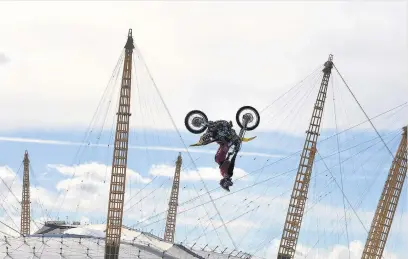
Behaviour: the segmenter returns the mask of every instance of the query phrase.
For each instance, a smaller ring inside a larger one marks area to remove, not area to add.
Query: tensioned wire
[[[274,161],[248,173],[248,174],[242,177],[241,178],[249,176],[249,175],[262,170],[267,167],[271,166],[283,160],[285,160],[298,154],[301,150],[296,152],[292,153],[287,156]],[[400,111],[404,110],[400,108],[406,108],[408,103],[406,102],[386,111],[375,116],[371,118],[373,120],[378,118],[390,112],[395,110],[400,109],[399,112]],[[319,141],[319,143],[321,143],[330,139],[334,137],[338,134],[341,134],[346,132],[363,124],[368,121],[365,120],[346,129],[324,139]],[[138,223],[139,224],[143,223],[144,221],[151,220],[151,219],[160,215],[167,212],[167,210],[165,210],[144,220]],[[196,198],[191,199],[179,204],[179,206],[187,204],[192,202],[196,200],[198,197],[194,197]],[[212,192],[220,188],[214,188]],[[205,194],[201,194],[200,196],[201,196]]]

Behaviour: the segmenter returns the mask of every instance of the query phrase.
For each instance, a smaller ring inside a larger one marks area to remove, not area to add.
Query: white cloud
[[[91,163],[77,165],[73,166],[59,165],[48,165],[49,168],[55,169],[59,172],[65,175],[73,176],[74,175],[82,180],[86,179],[90,181],[90,182],[95,181],[101,181],[101,182],[106,180],[106,176],[111,173],[111,166],[106,165],[95,162],[89,162]],[[151,179],[143,177],[137,172],[129,168],[127,170],[127,181],[133,181],[131,182],[141,183],[145,184],[150,182]]]
[[[128,27],[133,28],[134,37],[144,56],[178,126],[182,129],[185,114],[192,109],[202,109],[212,118],[234,118],[236,110],[243,105],[249,104],[261,109],[327,59],[329,52],[334,54],[336,63],[369,115],[376,114],[406,100],[402,92],[406,91],[407,47],[406,3],[402,2],[294,3],[178,3],[146,2],[99,3],[96,10],[94,3],[60,2],[56,3],[48,2],[40,3],[21,2],[2,5],[0,12],[0,23],[9,25],[0,27],[2,38],[2,51],[14,60],[0,70],[0,82],[3,100],[0,104],[0,109],[10,111],[1,115],[2,130],[21,128],[68,128],[87,127],[125,41]],[[315,91],[307,104],[293,100],[287,108],[282,107],[290,98],[272,107],[272,111],[279,113],[291,112],[288,120],[281,116],[275,119],[264,117],[259,128],[300,128],[304,131],[310,117]],[[141,71],[140,63],[136,62],[139,71],[138,78],[142,84],[138,89],[143,95],[140,100],[137,96],[137,87],[133,88],[133,110],[141,106],[144,111],[145,122],[154,117],[156,123],[171,127],[171,123],[159,101],[145,71]],[[342,107],[347,108],[351,120],[361,119],[362,114],[355,105],[350,108],[351,96],[344,93]],[[139,116],[132,116],[132,125],[143,124]],[[408,113],[403,113],[399,121],[407,120]],[[394,127],[391,123],[381,123],[382,127]],[[17,100],[24,105],[13,109]],[[333,126],[332,120],[323,126]],[[304,88],[300,95],[309,91]],[[114,108],[109,118],[113,119]]]
[[[57,203],[64,201],[64,206],[53,206],[54,211],[62,209],[67,212],[77,211],[86,211],[89,213],[94,212],[103,214],[107,206],[108,197],[111,175],[111,168],[110,166],[94,162],[72,166],[62,165],[48,165],[48,167],[56,170],[67,177],[56,184],[56,189],[60,192]],[[133,184],[146,184],[152,180],[142,176],[137,172],[128,168],[127,171],[127,186],[130,182]],[[100,200],[104,201],[101,206]],[[125,199],[130,197],[125,197]]]
[[[181,173],[181,181],[200,181],[202,178],[204,181],[209,180],[219,181],[221,178],[220,170],[218,167],[214,168],[210,167],[199,167],[198,170],[186,170],[188,171],[182,170]],[[152,165],[152,166],[149,172],[150,175],[158,176],[173,177],[175,170],[175,166],[163,165]],[[235,167],[234,170],[234,177],[237,178],[247,176],[247,173],[243,169]],[[241,180],[248,180],[248,177],[246,177]],[[201,174],[201,179],[200,177]]]
[[[70,141],[50,140],[38,139],[27,138],[9,137],[0,136],[0,141],[9,142],[32,143],[50,145],[59,145],[80,146],[84,146],[85,143],[74,142]],[[129,145],[129,149],[154,150],[164,151],[181,152],[186,152],[186,149],[182,148],[169,147],[163,146],[143,146]],[[243,151],[238,154],[245,156],[273,157],[275,158],[283,156],[281,155],[264,153],[256,152],[247,152]],[[190,148],[187,152],[194,153],[215,154],[216,151],[203,148]],[[108,147],[108,144],[92,144],[92,143],[86,146]]]
[[[10,60],[5,54],[0,52],[0,65],[4,64],[9,62]]]

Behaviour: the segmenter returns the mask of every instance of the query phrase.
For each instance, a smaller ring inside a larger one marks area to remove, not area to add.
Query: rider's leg
[[[231,145],[234,145],[235,152],[236,150],[237,152],[240,145],[241,141],[240,137],[236,134],[236,133],[234,129],[232,129],[231,134],[232,132],[231,141]]]
[[[232,183],[231,178],[233,176],[233,172],[235,163],[235,158],[236,160],[237,153],[235,153],[232,158],[231,161],[228,160],[224,162],[223,166],[220,167],[223,178],[221,179],[220,184],[222,187],[228,191],[230,191],[229,187],[233,185],[233,181]]]
[[[235,153],[232,158],[230,162],[226,176],[229,178],[231,178],[233,176],[233,172],[235,164],[235,160],[237,155],[237,153]]]
[[[230,167],[230,162],[229,160],[225,160],[219,168],[220,168],[220,172],[222,177],[225,178],[229,178],[228,175],[229,165]]]
[[[228,143],[220,142],[219,141],[219,145],[220,145],[215,156],[215,161],[220,167],[222,164],[226,159],[227,154],[229,149]]]

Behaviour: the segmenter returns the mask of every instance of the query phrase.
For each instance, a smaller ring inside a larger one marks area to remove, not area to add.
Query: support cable
[[[233,192],[228,193],[222,196],[216,198],[213,200],[219,200],[226,197],[231,195],[242,191],[260,184],[263,183],[267,182],[280,176],[283,176],[297,170],[297,168],[293,168],[293,169],[283,172],[271,177],[265,179],[259,182],[247,186],[237,190]],[[209,203],[211,201],[209,201],[199,204],[178,212],[178,214],[181,214],[199,207]],[[381,142],[381,141],[378,142],[358,152],[349,158],[345,159],[340,163],[342,164],[349,160],[354,156],[363,152],[367,150]],[[331,172],[329,168],[325,162],[326,170],[319,173],[323,174],[327,172],[327,171]],[[315,163],[322,161],[323,162],[326,157],[321,157],[321,159],[315,161]],[[157,220],[159,221],[152,222],[144,226],[148,226],[150,225],[158,222],[162,220]],[[141,223],[157,216],[158,215],[145,219],[144,221],[140,222]],[[332,177],[335,182],[335,179],[333,175],[332,176]],[[330,167],[333,168],[337,166],[338,165]],[[287,190],[291,192],[292,189]],[[345,197],[347,200],[348,201],[347,197]],[[350,203],[349,204],[351,207]]]
[[[232,219],[226,222],[226,224],[228,224],[236,220],[237,220],[245,215],[246,215],[260,208],[262,206],[260,205],[256,206],[256,207],[244,212]],[[215,229],[208,231],[201,235],[197,238],[193,240],[193,242],[198,240],[206,234],[207,234],[216,230],[217,229],[223,227],[221,226],[220,226]]]
[[[183,139],[180,132],[177,127],[173,118],[159,90],[147,65],[144,60],[143,56],[139,50],[135,43],[135,45],[140,59],[145,65],[145,67],[154,87],[158,94],[163,104],[165,109],[168,114],[173,125],[178,134],[180,139],[184,146],[191,161],[195,161],[188,150],[188,148]],[[193,162],[193,164],[196,169],[201,181],[202,182],[207,193],[219,217],[220,218],[225,230],[227,233],[235,249],[237,249],[236,245],[227,227],[210,193],[209,192],[204,180],[199,172],[195,162]]]
[[[349,86],[338,70],[336,66],[333,64],[334,67],[337,72],[345,85],[362,111],[369,122],[377,134],[380,138],[387,149],[392,158],[394,159],[394,156],[392,152],[386,144],[384,140],[382,138],[378,131],[365,111],[358,100],[357,99],[353,92],[351,90]]]
[[[331,171],[328,167],[326,163],[323,158],[318,151],[316,151],[317,153],[321,158],[321,159],[327,170],[329,172],[338,188],[339,188],[344,198],[347,202],[350,207],[353,211],[355,215],[366,232],[368,233],[368,231],[364,224],[358,215],[356,211],[347,197],[336,179]],[[382,137],[381,140],[383,141]],[[384,141],[383,143],[385,143]]]
[[[33,180],[38,183],[37,184],[33,184],[35,189],[36,188],[39,192],[39,187],[40,185],[36,178],[36,174],[35,174],[32,166],[32,162],[31,160],[29,165],[30,171],[30,178],[32,175]],[[38,197],[36,201],[40,207],[42,211],[43,216],[45,215],[46,219],[48,216],[49,220],[51,217],[47,210],[48,209],[44,209],[44,205]]]
[[[117,65],[116,68],[118,68],[115,75],[115,70],[105,91],[106,96],[101,98],[100,102],[102,105],[102,102],[106,97],[107,101],[106,107],[101,107],[100,109],[100,113],[102,114],[96,114],[95,123],[96,124],[101,115],[103,117],[102,122],[102,124],[100,128],[99,133],[97,133],[96,141],[93,144],[97,146],[100,144],[100,139],[101,137],[107,121],[107,116],[110,111],[112,107],[112,101],[114,98],[114,90],[118,80],[120,72],[120,64],[123,62],[124,56],[121,56]],[[80,209],[81,203],[81,199],[80,199],[76,207],[75,216],[76,218],[78,215],[78,213]],[[80,190],[81,194],[83,190],[83,185],[81,182],[80,186]],[[108,93],[109,88],[110,84],[112,86],[110,90],[110,93]],[[119,101],[120,96],[118,96],[117,104]],[[94,172],[90,172],[90,177],[93,173]],[[98,125],[94,125],[95,129]],[[92,148],[90,152],[92,156]],[[116,122],[115,121],[114,119],[112,123]],[[90,130],[94,132],[94,129]],[[88,138],[91,138],[90,134]],[[100,105],[98,108],[99,109]],[[91,139],[90,142],[92,141]]]
[[[17,224],[15,223],[13,219],[8,212],[4,206],[3,203],[0,203],[0,205],[3,209],[5,213],[10,219],[10,220],[16,228],[19,228]]]
[[[346,208],[344,196],[343,197],[343,207],[345,224],[347,243],[348,251],[348,255],[349,259],[351,258],[350,245],[348,229],[347,218]],[[336,109],[335,94],[335,90],[333,84],[334,79],[331,82],[332,86],[333,98],[334,120],[335,118],[336,135],[338,133],[338,129],[337,114]],[[344,191],[343,176],[342,165],[340,164],[341,160],[341,154],[342,153],[338,152],[338,157],[340,174],[341,186],[342,191]],[[337,150],[340,151],[339,135],[337,135],[336,138],[337,146]]]
[[[370,119],[378,118],[376,117],[378,117],[382,115],[398,108],[402,108],[401,107],[406,105],[407,104],[405,101],[405,103],[391,109],[376,116]],[[357,126],[362,124],[366,122],[365,120],[364,122],[363,122],[352,127],[336,134],[332,136],[320,141],[321,142],[330,138],[338,135],[339,134],[344,132],[352,128],[357,127]]]
[[[237,178],[237,180],[243,178],[244,178],[255,172],[263,169],[295,155],[301,151],[298,151],[286,157],[280,159],[260,168],[248,173],[248,174],[241,177]],[[290,170],[290,171],[279,174],[270,178],[268,178],[260,182],[243,188],[236,191],[232,193],[226,194],[225,196],[241,191],[244,189],[247,189],[254,186],[286,174],[292,171],[297,170],[295,169]],[[139,224],[157,217],[167,212],[167,210],[166,210],[143,220],[136,224]],[[180,206],[185,205],[194,201],[205,194],[205,193],[183,202],[178,205]],[[340,152],[343,152],[349,150],[359,145],[367,143],[372,141],[378,138],[377,136],[376,138],[368,140],[354,146],[345,149]],[[333,154],[323,157],[321,157],[321,159],[315,161],[316,163],[331,156],[335,155],[338,153],[333,153]],[[318,142],[320,143],[329,139],[336,136],[338,134],[335,134],[329,137]],[[384,114],[399,107],[401,107],[401,105],[399,106],[394,108],[384,113],[383,114]],[[219,188],[214,188],[214,189],[209,192],[211,192],[215,191]],[[349,160],[350,158],[343,160],[342,163]],[[338,133],[339,134],[344,132],[348,130],[349,129],[347,129],[343,131]],[[381,143],[381,141],[374,144],[375,145],[379,143]],[[380,114],[375,117],[379,117],[381,114]],[[374,145],[367,147],[370,148]],[[355,126],[350,127],[353,128],[357,126]],[[362,151],[367,150],[366,148]],[[190,209],[197,208],[195,207],[194,207]],[[180,211],[179,214],[181,213]]]
[[[367,191],[362,193],[359,201],[355,203],[356,209],[360,209],[362,202],[367,195],[368,195],[369,191],[374,184],[375,180],[374,180],[368,188],[366,189]],[[361,168],[365,164],[370,160],[371,160],[374,155],[379,152],[384,148],[383,144],[382,147],[372,155],[364,162],[360,165]],[[400,132],[396,132],[396,135],[393,131],[394,136],[388,141],[388,144],[395,140],[400,134]],[[326,196],[332,192],[332,191],[325,193],[321,198],[319,198],[318,202],[322,201]],[[316,204],[317,206],[317,202],[314,204],[305,212],[309,212]],[[383,143],[380,141],[369,147],[370,148],[378,144]],[[376,169],[377,171],[378,169],[383,162],[381,160]],[[332,230],[329,235],[330,237],[333,233],[334,235],[334,230]],[[331,177],[331,183],[335,181],[335,179]],[[339,221],[343,219],[346,219],[344,215],[343,217],[341,217]],[[352,173],[356,173],[357,169],[352,172]],[[339,235],[341,236],[345,233],[343,232]],[[355,155],[351,156],[354,157]],[[347,221],[351,221],[351,218],[350,220]]]
[[[95,112],[92,117],[92,118],[84,135],[83,140],[81,143],[85,143],[86,141],[89,137],[89,135],[92,131],[93,124],[95,120],[103,101],[108,90],[111,85],[112,80],[117,69],[120,69],[121,63],[120,61],[124,58],[124,51],[122,50],[118,59],[117,63],[112,72],[113,76],[110,76],[110,78],[102,96],[98,104]],[[70,179],[67,188],[62,195],[63,195],[63,200],[59,204],[60,205],[58,209],[58,211],[56,217],[58,217],[62,206],[64,203],[67,193],[68,192],[70,187],[70,183],[71,183],[76,174],[76,170],[75,170]],[[77,150],[73,160],[75,161],[79,155],[81,150],[81,148],[85,145],[81,145]],[[52,212],[55,208],[55,207],[50,211]],[[57,206],[58,202],[54,205]]]
[[[7,188],[9,191],[17,201],[20,205],[21,207],[21,203],[15,194],[13,193],[11,189],[6,183],[0,175],[0,179]],[[30,220],[35,224],[38,229],[39,229],[39,228],[36,221],[31,217],[31,214],[30,216]]]
[[[269,108],[275,103],[287,94],[293,90],[301,84],[316,72],[323,67],[320,65],[315,69],[308,75],[297,83],[292,87],[277,98],[271,103],[261,110],[260,109],[260,114],[262,113]]]
[[[7,224],[3,222],[0,220],[0,223],[8,228],[12,230],[20,235],[21,235],[21,233]]]
[[[17,225],[9,214],[5,206],[7,197],[11,191],[11,189],[14,183],[17,178],[19,172],[23,164],[23,162],[21,162],[20,166],[16,174],[14,175],[12,183],[10,184],[10,188],[8,188],[8,192],[3,196],[3,194],[1,195],[3,199],[0,205],[2,207],[6,214],[10,219],[13,224],[18,228],[18,226]],[[14,209],[14,215],[18,215],[18,209],[14,206],[11,204],[7,204]],[[1,177],[0,177],[3,182],[4,186],[5,184],[7,188],[8,187]],[[22,209],[20,208],[19,208],[20,210]]]
[[[311,204],[305,212],[304,215],[307,215],[318,202],[322,201],[327,195],[331,193],[331,191],[326,193],[322,192],[323,193],[319,195],[319,199],[318,199]],[[348,158],[341,161],[341,164],[363,153],[376,145],[381,143],[381,141],[379,141],[375,143],[362,150],[358,151],[357,153],[353,154]],[[258,253],[259,251],[267,245],[270,244],[275,237],[269,238],[268,242],[266,237],[264,240],[260,245],[256,246],[256,251],[254,254]],[[313,175],[311,180],[315,179],[319,176],[323,175],[329,170],[324,170],[326,171],[319,172]],[[325,188],[329,186],[332,182],[333,183],[335,179],[331,177],[329,182],[325,185]],[[392,137],[391,141],[390,142],[396,138],[399,134],[399,133]],[[281,196],[292,190],[290,189],[281,194]],[[366,164],[370,159],[368,159],[362,164]],[[320,161],[321,161],[321,159],[314,162],[316,163]],[[394,131],[393,134],[389,133],[389,135],[395,134]],[[360,144],[363,144],[367,142],[364,142]],[[333,168],[337,166],[334,166],[330,168]],[[265,244],[262,246],[261,244]],[[327,155],[326,157],[323,158],[327,158]],[[357,146],[352,147],[353,148]],[[379,137],[375,138],[376,139]]]
[[[289,98],[288,96],[289,100],[280,108],[284,110],[284,112],[280,112],[276,111],[275,114],[274,114],[263,119],[265,121],[266,119],[266,124],[268,124],[272,122],[276,122],[275,116],[279,114],[279,115],[283,115],[286,111],[287,112],[286,117],[281,121],[284,122],[291,115],[293,115],[291,111],[295,109],[300,109],[301,106],[302,108],[302,103],[303,99],[307,99],[310,95],[312,93],[312,89],[313,89],[320,86],[317,83],[317,81],[321,80],[322,76],[318,73],[317,73],[312,77],[311,75],[310,77],[312,82],[309,87],[300,99],[301,100],[296,100],[294,107],[290,110],[286,108],[292,100],[293,101],[301,93],[300,89],[303,85],[303,82],[299,85],[295,94]],[[296,120],[291,120],[291,122],[295,121]],[[275,100],[279,100],[279,98]],[[297,105],[298,107],[295,106]]]
[[[21,162],[19,168],[14,176],[12,183],[11,182],[10,187],[11,189],[13,185],[18,176],[21,169],[23,165],[23,162]]]

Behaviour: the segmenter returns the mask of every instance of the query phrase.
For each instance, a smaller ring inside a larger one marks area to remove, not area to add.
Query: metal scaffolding
[[[293,259],[295,252],[302,221],[307,198],[313,162],[316,149],[316,145],[319,134],[326,96],[327,92],[328,84],[333,66],[333,56],[330,54],[328,61],[325,62],[323,72],[323,76],[310,123],[302,153],[292,193],[281,240],[277,258],[280,259]]]
[[[132,30],[130,29],[128,34],[128,38],[125,47],[125,55],[120,93],[119,105],[118,109],[114,147],[111,178],[107,219],[106,232],[106,236],[105,259],[117,259],[119,254],[123,213],[124,199],[126,179],[127,159],[128,151],[129,129],[129,120],[131,115],[130,111],[131,89],[132,56],[134,47],[132,34]]]
[[[381,259],[391,227],[398,203],[403,186],[407,171],[407,127],[404,127],[401,141],[396,154],[394,158],[377,207],[371,226],[369,233],[363,252],[362,259]]]
[[[170,197],[169,206],[166,223],[165,231],[164,236],[164,240],[171,243],[174,243],[174,239],[176,226],[176,221],[178,202],[179,189],[180,179],[180,173],[181,169],[182,161],[181,153],[180,152],[176,162],[176,167],[173,182],[172,189]]]
[[[30,163],[28,155],[28,151],[25,151],[23,163],[24,164],[23,185],[22,191],[21,212],[21,230],[20,232],[22,236],[30,235],[30,188],[29,169],[29,165]]]

